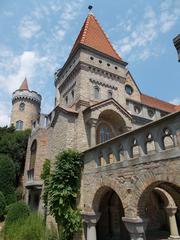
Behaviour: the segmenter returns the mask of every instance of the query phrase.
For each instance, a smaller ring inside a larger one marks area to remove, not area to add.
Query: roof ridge
[[[88,15],[85,22],[84,31],[82,37],[82,41],[79,42],[84,43],[87,36],[88,28],[89,28],[90,18],[91,15]]]
[[[109,39],[109,38],[105,32],[103,28],[100,24],[99,22],[94,15],[90,15],[93,16],[98,25],[99,25],[102,32],[105,37],[110,45],[113,51],[114,51],[118,58],[120,57],[121,58],[114,48],[112,44]]]
[[[118,60],[122,60],[121,58],[111,43],[103,28],[102,28],[100,24],[93,14],[88,14],[80,31],[77,37],[70,53],[70,55],[78,48],[79,44],[81,44],[94,49]]]
[[[152,96],[142,93],[141,95],[149,97],[160,101],[171,105],[174,106],[179,106],[172,103],[166,101],[153,96]]]

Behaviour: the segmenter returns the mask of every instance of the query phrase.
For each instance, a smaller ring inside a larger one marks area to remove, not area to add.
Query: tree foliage
[[[83,162],[81,154],[77,151],[68,149],[62,152],[56,158],[55,170],[52,174],[49,186],[49,202],[50,212],[55,218],[58,225],[61,226],[62,234],[62,240],[71,240],[74,233],[80,230],[81,226],[81,218],[79,210],[77,208],[77,200],[79,196],[80,190],[80,183],[81,173]]]
[[[0,192],[0,221],[4,219],[5,210],[6,208],[6,201],[4,196],[2,192]]]
[[[0,190],[4,195],[6,199],[6,203],[9,204],[15,201],[16,200],[15,193],[15,181],[16,177],[15,172],[15,168],[14,164],[12,160],[8,155],[0,154]]]
[[[25,161],[26,151],[28,140],[28,138],[30,134],[30,130],[20,131],[15,131],[15,128],[13,127],[1,127],[0,130],[0,154],[4,154],[9,156],[13,161],[16,169],[16,174],[18,178],[19,176],[19,175],[23,173],[24,169],[24,165]]]

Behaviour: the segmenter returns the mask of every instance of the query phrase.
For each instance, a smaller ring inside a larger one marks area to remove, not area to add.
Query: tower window
[[[95,86],[94,89],[94,97],[95,99],[99,99],[99,91],[100,93],[99,87]]]
[[[66,104],[68,104],[68,96],[66,96],[65,99]]]
[[[19,105],[19,109],[20,111],[24,111],[25,107],[25,103],[23,102],[22,101]]]
[[[71,93],[72,98],[74,101],[74,90],[72,90]]]
[[[38,141],[34,140],[31,146],[31,150],[30,163],[29,169],[33,169],[35,165],[36,158],[37,146],[37,142]]]
[[[112,91],[109,90],[108,93],[108,98],[112,98],[113,93],[112,95]]]
[[[16,122],[16,130],[22,130],[23,128],[23,121],[20,120]]]

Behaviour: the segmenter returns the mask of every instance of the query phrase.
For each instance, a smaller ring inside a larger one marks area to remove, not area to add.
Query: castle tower
[[[30,91],[28,87],[28,83],[26,78],[25,78],[21,85],[19,89],[14,92],[12,96],[12,106],[11,121],[10,119],[11,125],[14,125],[17,130],[31,129],[32,127],[32,123],[39,118],[40,113],[41,99],[41,95],[34,91]]]

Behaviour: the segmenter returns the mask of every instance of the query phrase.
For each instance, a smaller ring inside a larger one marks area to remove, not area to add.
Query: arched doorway
[[[172,236],[171,222],[173,216],[174,218],[174,224],[176,225],[177,231],[174,233],[178,235],[178,227],[180,230],[179,221],[179,207],[180,195],[179,188],[169,183],[160,183],[156,182],[148,187],[142,194],[140,199],[138,208],[139,212],[139,216],[148,220],[148,223],[146,231],[146,236],[147,240],[155,240],[168,239],[171,234]]]
[[[96,226],[97,234],[97,240],[128,240],[130,239],[129,234],[122,220],[122,218],[124,215],[124,211],[121,200],[118,196],[115,191],[114,191],[110,188],[106,187],[106,190],[100,199],[98,211],[101,215],[99,220]]]

